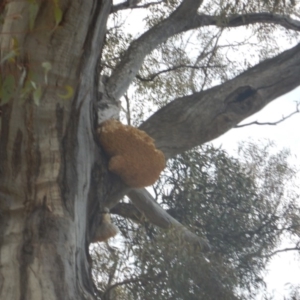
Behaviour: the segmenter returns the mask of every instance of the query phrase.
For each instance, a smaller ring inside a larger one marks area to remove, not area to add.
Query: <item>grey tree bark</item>
[[[102,162],[99,150],[95,143],[93,134],[94,124],[93,104],[98,97],[97,84],[98,64],[106,30],[106,24],[111,6],[111,1],[68,1],[60,0],[55,8],[55,1],[37,1],[37,13],[35,18],[31,15],[33,9],[31,1],[2,2],[3,22],[1,29],[1,72],[2,78],[13,75],[17,83],[11,100],[2,107],[2,120],[0,149],[0,298],[9,300],[22,299],[95,299],[95,293],[88,260],[88,247],[90,231],[88,223],[99,206],[99,201],[95,201],[93,170],[97,163]],[[19,98],[27,79],[41,89],[40,104],[36,105],[32,94],[24,99]],[[17,54],[14,62],[2,61],[12,50],[14,38],[17,44]],[[101,173],[103,187],[98,190],[106,197],[105,189],[110,189],[106,171]],[[45,81],[45,70],[41,64],[50,62],[51,68]],[[74,96],[65,98],[68,85],[74,90]],[[34,26],[29,26],[34,20]]]
[[[53,1],[0,2],[0,7],[3,19],[0,30],[1,74],[2,81],[12,75],[14,83],[8,85],[11,94],[7,103],[1,103],[0,166],[0,299],[95,299],[96,291],[91,279],[88,246],[98,223],[98,214],[104,206],[114,207],[124,194],[128,194],[136,206],[153,223],[164,228],[175,226],[181,230],[185,239],[190,242],[202,242],[158,206],[147,191],[131,190],[107,170],[107,159],[97,144],[94,133],[96,125],[109,118],[118,116],[118,101],[137,74],[145,58],[153,49],[173,35],[201,26],[211,25],[222,26],[239,26],[253,22],[271,22],[299,30],[299,22],[279,16],[253,15],[232,18],[222,24],[212,17],[197,14],[197,9],[202,1],[186,0],[164,21],[151,29],[131,44],[120,64],[108,80],[100,80],[98,68],[105,37],[107,19],[113,8],[110,0],[94,1],[63,0]],[[162,150],[167,158],[217,137],[279,96],[291,90],[300,84],[300,45],[260,64],[228,82],[212,89],[177,99],[159,111],[140,127],[155,139],[157,147]],[[26,83],[32,89],[24,96]],[[50,62],[51,70],[47,70]]]

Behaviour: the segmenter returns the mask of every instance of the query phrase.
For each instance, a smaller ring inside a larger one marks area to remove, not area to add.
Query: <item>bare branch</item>
[[[202,251],[209,251],[210,247],[208,243],[205,239],[199,237],[195,234],[190,231],[175,219],[172,217],[163,209],[157,204],[149,192],[145,189],[136,189],[129,192],[128,195],[131,200],[134,204],[145,216],[151,223],[165,229],[170,229],[174,228],[182,237],[184,241],[197,247],[200,247]]]
[[[156,147],[163,151],[166,157],[168,158],[218,137],[234,127],[244,119],[258,111],[273,100],[282,95],[290,91],[300,85],[300,78],[298,75],[300,71],[300,44],[293,48],[282,53],[276,57],[265,61],[246,71],[233,79],[213,88],[176,99],[158,111],[139,127],[155,139]]]
[[[203,66],[191,65],[178,65],[160,71],[156,73],[150,75],[149,77],[145,78],[139,75],[136,76],[136,78],[140,80],[145,82],[152,81],[158,76],[164,73],[169,73],[167,72],[175,71],[179,69],[185,68],[190,69],[197,69],[195,70],[210,68],[220,68],[223,66],[211,66],[207,65]]]
[[[148,8],[152,6],[166,2],[166,0],[157,1],[152,2],[142,5],[136,5],[142,0],[127,0],[127,1],[113,6],[111,12],[112,13],[114,13],[122,10],[131,9],[137,9]]]
[[[124,112],[126,116],[127,124],[130,125],[131,125],[131,115],[130,100],[127,94],[128,93],[124,94],[124,96],[126,103],[126,108],[125,110],[122,106],[122,109]]]
[[[163,21],[149,30],[131,44],[124,56],[122,60],[113,73],[108,83],[107,88],[108,95],[114,99],[119,99],[124,93],[134,78],[137,74],[147,55],[160,44],[164,42],[169,38],[177,34],[200,27],[214,25],[222,28],[244,26],[257,23],[273,24],[282,26],[290,30],[300,31],[300,21],[293,19],[288,16],[280,15],[269,13],[256,13],[230,16],[226,18],[222,16],[211,16],[203,14],[198,14],[197,10],[203,0],[184,0],[180,6],[167,18]]]
[[[300,103],[297,103],[296,110],[287,116],[283,116],[282,119],[279,120],[275,122],[261,122],[255,121],[248,123],[234,126],[236,127],[234,128],[241,128],[246,126],[255,125],[273,125],[273,126],[278,124],[288,119],[295,114],[299,113],[299,107]]]
[[[158,45],[165,41],[170,37],[178,33],[185,31],[189,26],[191,19],[197,19],[197,10],[203,0],[183,0],[181,4],[169,17],[149,30],[136,40],[132,42],[119,65],[117,67],[110,78],[107,87],[107,92],[110,97],[117,100],[122,96],[138,72],[147,54],[151,53]]]
[[[200,13],[197,18],[195,18],[191,21],[187,30],[194,29],[203,26],[209,26],[214,25],[221,28],[245,26],[258,23],[265,24],[270,24],[279,25],[287,29],[296,31],[300,31],[300,21],[292,18],[286,15],[282,15],[270,13],[253,13],[237,15],[232,15],[227,17],[221,16],[212,16]]]
[[[203,90],[203,89],[206,84],[208,76],[207,71],[207,69],[208,68],[211,61],[216,54],[217,47],[219,40],[220,39],[222,34],[222,30],[216,34],[211,41],[214,43],[212,50],[210,51],[210,55],[207,62],[206,66],[208,66],[204,70],[204,74],[205,76],[203,82],[201,86],[200,91]],[[192,89],[193,92],[196,92],[196,90],[194,86]],[[202,52],[198,58],[199,59],[200,59]],[[193,78],[193,74],[191,74],[192,76]],[[206,45],[209,46],[209,45],[210,44]],[[192,80],[191,80],[192,82],[194,81]],[[215,40],[214,42],[212,41]]]
[[[126,218],[129,218],[133,221],[142,224],[146,218],[150,223],[164,229],[175,229],[187,243],[195,247],[199,247],[203,252],[211,250],[208,242],[204,239],[199,237],[190,231],[179,222],[171,216],[162,208],[156,202],[149,192],[145,189],[135,189],[133,190],[126,186],[119,180],[119,184],[115,185],[116,189],[111,198],[105,204],[107,208],[109,208],[112,213],[118,214]],[[129,204],[121,203],[118,204],[119,200],[123,198],[126,194],[130,199],[135,207],[133,207]]]
[[[250,14],[234,15],[226,18],[206,16],[213,22],[209,25],[216,25],[220,27],[236,27],[248,25],[258,23],[279,25],[287,29],[296,31],[300,31],[300,21],[290,18],[289,16],[270,13],[252,13]]]
[[[267,255],[262,256],[264,257],[268,257],[269,258],[279,253],[287,252],[292,251],[296,251],[300,253],[300,247],[298,246],[295,247],[287,248],[277,250]]]
[[[300,79],[298,75],[300,71],[300,44],[276,57],[263,62],[250,69],[233,79],[211,89],[179,98],[168,104],[143,123],[140,128],[154,138],[157,147],[162,150],[167,158],[172,157],[177,154],[215,138],[232,128],[246,118],[259,110],[273,100],[300,85]],[[151,223],[162,228],[175,228],[182,232],[183,237],[189,242],[200,245],[204,248],[206,243],[188,230],[160,207],[146,190],[127,190],[123,188],[108,205],[111,209],[126,192],[139,211],[144,214]]]

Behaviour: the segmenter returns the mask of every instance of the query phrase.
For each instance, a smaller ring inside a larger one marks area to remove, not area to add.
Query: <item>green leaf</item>
[[[32,86],[36,91],[37,87],[37,86],[35,82],[34,81],[30,81],[30,82]]]
[[[64,87],[66,91],[66,93],[64,94],[58,94],[59,97],[63,99],[68,99],[72,97],[74,93],[74,92],[73,88],[69,85],[68,85],[64,86]]]
[[[50,69],[51,71],[52,67],[51,63],[46,61],[47,62],[43,62],[42,65],[42,66],[45,70],[45,83],[48,84],[48,78],[47,76]]]
[[[59,0],[54,0],[54,14],[55,22],[56,26],[58,26],[62,19],[62,11],[59,6]]]
[[[43,62],[42,65],[42,66],[48,73],[49,69],[50,71],[52,67],[51,63],[46,61],[47,62]]]
[[[34,0],[29,0],[29,26],[30,30],[33,30],[34,26],[34,25],[39,8],[39,4]]]
[[[15,50],[11,50],[9,53],[4,56],[0,63],[1,64],[3,64],[5,61],[10,60],[10,61],[14,59],[14,57],[18,56],[17,55],[17,52]]]
[[[8,75],[4,80],[2,85],[0,93],[1,95],[1,103],[2,105],[8,103],[11,98],[13,97],[15,90],[16,82],[15,84],[15,79],[13,75]]]
[[[34,89],[32,85],[31,81],[28,77],[25,82],[24,86],[21,91],[21,97],[20,95],[21,100],[25,99]]]
[[[38,86],[33,93],[33,97],[34,103],[38,106],[39,106],[42,93],[41,87],[39,86]]]
[[[1,64],[2,64],[6,61],[13,62],[15,62],[15,57],[19,55],[19,46],[17,38],[13,37],[10,42],[10,49],[11,49],[2,59],[0,63]]]

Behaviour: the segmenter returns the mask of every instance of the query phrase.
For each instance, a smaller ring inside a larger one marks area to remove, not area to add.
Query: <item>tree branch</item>
[[[254,24],[257,23],[270,24],[279,25],[287,29],[296,31],[300,31],[300,21],[290,18],[289,16],[269,13],[249,13],[251,14],[233,15],[226,18],[217,16],[199,15],[201,20],[201,16],[205,16],[208,20],[205,22],[211,23],[208,25],[215,25],[219,27],[236,27]]]
[[[205,239],[199,237],[190,231],[179,222],[171,216],[162,208],[159,205],[151,195],[145,188],[141,189],[131,189],[127,187],[120,181],[116,186],[115,184],[116,190],[104,205],[109,208],[111,213],[117,214],[125,218],[129,218],[133,221],[142,224],[145,220],[145,218],[152,224],[164,229],[175,229],[187,243],[196,247],[200,247],[201,251],[211,251],[210,247],[208,243]],[[118,203],[119,200],[123,198],[126,194],[135,206],[127,203]]]
[[[273,252],[267,255],[262,256],[265,257],[269,258],[279,253],[291,251],[295,251],[300,252],[300,247],[296,246],[297,247],[288,248],[280,249]]]
[[[298,75],[300,71],[300,44],[293,48],[284,52],[273,58],[263,62],[248,70],[233,79],[213,88],[176,99],[158,111],[139,127],[155,139],[156,147],[163,151],[167,159],[168,158],[216,138],[234,127],[244,119],[258,111],[273,100],[297,87],[300,83],[300,78]]]
[[[169,229],[173,228],[182,236],[183,240],[192,245],[198,247],[200,247],[202,251],[209,251],[210,247],[207,241],[199,237],[195,234],[190,231],[175,219],[172,217],[163,209],[157,204],[149,192],[145,189],[136,189],[132,190],[127,194],[133,203],[145,216],[151,223],[165,229]]]
[[[223,66],[204,66],[188,65],[182,64],[184,65],[179,65],[168,68],[157,72],[149,75],[147,78],[145,78],[139,75],[136,75],[136,78],[140,80],[145,82],[152,81],[158,76],[164,73],[175,71],[182,68],[193,69],[197,70],[201,69],[212,68],[219,68]]]
[[[105,204],[107,208],[109,208],[111,212],[130,219],[135,222],[142,224],[146,218],[152,224],[164,229],[175,229],[177,233],[179,233],[184,241],[195,247],[200,247],[202,252],[211,251],[210,246],[206,240],[198,236],[190,231],[179,222],[171,216],[162,208],[159,205],[151,195],[145,188],[141,189],[130,189],[120,182],[115,193],[111,197]],[[128,196],[134,205],[134,208],[131,204],[123,203],[118,203],[119,200],[125,196],[125,194]]]
[[[300,44],[295,47],[286,51],[274,58],[261,63],[233,79],[211,89],[180,98],[175,100],[160,110],[139,127],[155,139],[156,146],[164,152],[166,159],[215,138],[232,128],[247,117],[258,111],[271,101],[296,87],[300,84],[300,79],[298,75],[300,70]],[[110,98],[119,99],[137,74],[146,56],[158,45],[174,35],[200,26],[213,25],[224,27],[232,27],[246,25],[261,22],[279,24],[283,26],[292,26],[294,30],[298,30],[298,22],[285,17],[277,18],[270,14],[253,14],[243,18],[232,17],[222,22],[218,18],[197,14],[197,9],[202,1],[198,0],[184,0],[180,6],[164,21],[151,29],[131,44],[128,50],[108,81],[106,90]],[[204,249],[209,249],[208,244],[197,236],[189,231],[160,207],[146,190],[131,190],[128,195],[138,210],[144,214],[152,224],[165,228],[176,228],[187,242],[200,246]],[[265,20],[258,17],[265,15]]]
[[[166,2],[166,0],[156,1],[158,2],[152,2],[142,5],[136,5],[142,0],[128,0],[125,2],[123,2],[113,6],[111,12],[112,13],[114,13],[122,10],[131,9],[138,9],[151,7],[151,6],[159,4]]]
[[[248,70],[233,79],[213,88],[176,99],[158,111],[139,127],[155,139],[156,146],[164,152],[167,159],[177,154],[218,137],[239,123],[244,119],[258,111],[271,101],[300,85],[300,79],[298,75],[300,71],[300,44],[276,57],[263,62]],[[199,237],[190,232],[160,207],[146,190],[133,190],[129,192],[122,188],[110,202],[108,207],[112,208],[126,192],[134,204],[148,219],[151,223],[162,228],[169,228],[174,227],[180,230],[186,240],[195,244],[199,244]],[[206,244],[201,239],[200,244]]]
[[[185,30],[191,22],[191,19],[197,18],[197,10],[203,0],[183,0],[181,4],[170,16],[160,23],[153,27],[136,40],[132,42],[120,63],[111,76],[108,82],[106,90],[109,96],[117,101],[122,96],[138,72],[146,56],[154,50],[157,46],[165,41],[170,37]]]
[[[222,28],[244,26],[257,23],[263,23],[280,25],[287,29],[291,29],[296,31],[300,31],[300,21],[293,19],[288,16],[280,15],[269,13],[256,13],[230,16],[226,18],[222,16],[211,16],[197,13],[198,8],[203,0],[184,0],[180,6],[166,19],[146,32],[131,44],[120,63],[116,68],[109,80],[107,87],[107,91],[109,96],[117,100],[123,95],[138,72],[142,65],[146,56],[160,44],[164,42],[169,38],[177,34],[193,29],[201,27],[214,25]]]
[[[255,125],[276,125],[284,121],[289,118],[295,114],[299,113],[299,107],[300,103],[297,103],[296,110],[287,116],[285,118],[283,115],[282,119],[279,120],[275,122],[261,122],[255,121],[248,123],[234,126],[236,127],[234,128],[241,128],[246,126]]]

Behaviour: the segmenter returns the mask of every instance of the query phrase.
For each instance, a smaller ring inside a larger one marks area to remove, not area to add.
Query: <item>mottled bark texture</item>
[[[0,1],[1,22],[0,29],[1,80],[8,78],[7,89],[11,94],[8,103],[1,106],[0,164],[0,299],[12,300],[59,299],[95,299],[95,291],[90,274],[88,256],[88,246],[98,225],[99,214],[105,206],[112,209],[126,192],[140,212],[148,218],[150,222],[164,228],[174,227],[180,229],[185,240],[194,244],[206,245],[171,217],[156,204],[150,194],[143,190],[130,190],[118,178],[107,171],[107,157],[102,153],[95,136],[95,130],[98,124],[112,117],[117,117],[119,112],[118,101],[137,74],[147,54],[173,35],[201,26],[240,26],[257,22],[275,23],[299,31],[299,22],[279,16],[265,15],[234,16],[223,22],[216,22],[215,18],[198,14],[197,10],[202,0],[184,0],[166,20],[151,29],[131,44],[109,79],[98,79],[99,73],[97,69],[105,36],[107,19],[111,9],[111,0],[71,0],[49,1]],[[206,91],[177,99],[159,111],[140,127],[154,138],[157,147],[169,158],[176,154],[217,137],[279,96],[291,90],[300,84],[300,44],[276,57],[260,64],[230,81]]]
[[[3,23],[1,29],[1,69],[2,79],[12,75],[16,82],[13,96],[8,103],[2,106],[2,119],[0,147],[0,299],[14,300],[19,299],[95,299],[95,292],[88,264],[88,244],[99,207],[96,192],[105,199],[109,186],[105,163],[102,165],[99,149],[95,143],[93,131],[94,123],[93,104],[97,98],[97,68],[105,35],[107,18],[110,11],[111,2],[107,0],[95,1],[59,0],[56,7],[55,1],[37,1],[36,18],[32,17],[33,10],[32,1],[20,1],[2,2]],[[22,99],[20,96],[28,79],[33,82],[36,89],[41,88],[40,99],[32,93]],[[19,51],[12,61],[4,59],[13,49]],[[45,75],[44,62],[51,63],[51,70]],[[100,179],[104,187],[96,189],[94,179]],[[68,97],[68,89],[74,91]]]

